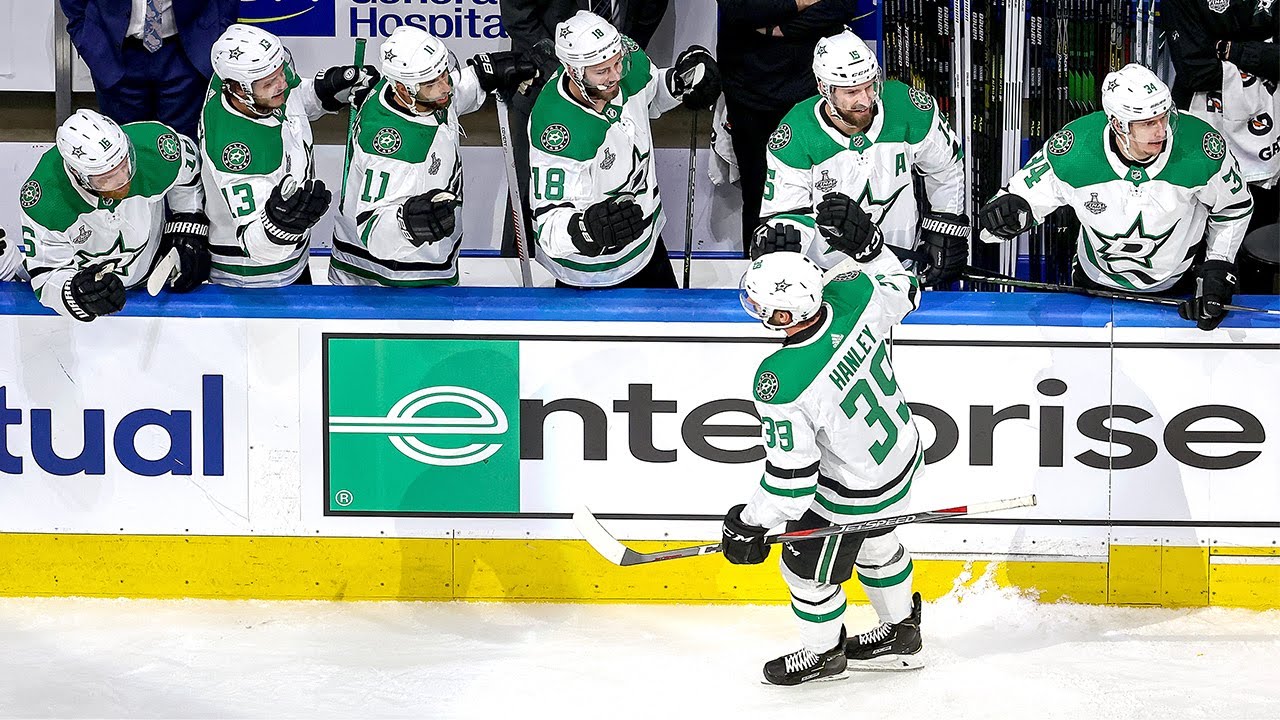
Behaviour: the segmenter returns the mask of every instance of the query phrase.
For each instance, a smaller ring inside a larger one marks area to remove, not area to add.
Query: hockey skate
[[[766,663],[763,670],[765,681],[769,684],[791,686],[813,681],[825,681],[841,679],[848,663],[843,650],[846,642],[846,632],[842,625],[838,643],[828,651],[818,654],[804,648]]]
[[[919,654],[922,647],[920,630],[922,603],[918,592],[912,596],[912,613],[899,623],[883,623],[869,631],[849,638],[845,645],[845,653],[849,670],[896,671],[918,669],[923,667]]]

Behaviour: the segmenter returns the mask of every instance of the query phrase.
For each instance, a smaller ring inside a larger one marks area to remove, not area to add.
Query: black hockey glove
[[[723,522],[721,548],[722,553],[729,562],[736,565],[762,563],[768,557],[771,548],[764,542],[767,528],[744,524],[741,518],[741,514],[746,504],[740,504],[731,508],[726,515]]]
[[[119,276],[113,272],[114,262],[107,262],[85,267],[78,271],[64,287],[63,294],[64,303],[75,319],[85,322],[91,321],[95,318],[122,310],[125,304],[125,288]]]
[[[512,51],[498,51],[478,54],[467,61],[474,69],[480,86],[485,93],[497,91],[505,97],[512,96],[523,82],[534,80],[538,74],[538,67],[523,54]]]
[[[7,244],[5,240],[6,234],[5,230],[2,228],[0,228],[0,255],[3,255],[7,247]]]
[[[210,274],[211,260],[207,242],[209,221],[203,212],[193,213],[174,213],[170,221],[165,224],[161,247],[161,256],[166,255],[171,248],[177,250],[179,262],[176,276],[169,285],[172,291],[180,293],[189,292],[208,279]]]
[[[366,65],[361,68],[353,66],[334,66],[320,72],[315,76],[315,91],[324,109],[331,112],[339,110],[342,106],[350,104],[359,107],[372,88],[380,80],[380,74],[377,69],[370,65]]]
[[[827,193],[817,207],[816,221],[818,229],[831,247],[861,262],[869,261],[878,255],[884,244],[883,235],[878,227],[860,205],[842,193]]]
[[[307,233],[324,215],[331,202],[331,193],[320,179],[310,179],[303,182],[286,198],[282,193],[282,187],[278,185],[273,189],[265,207],[262,223],[269,240],[279,245],[300,245],[308,240]]]
[[[945,213],[926,213],[921,224],[922,249],[928,256],[928,261],[920,274],[921,283],[927,286],[948,284],[958,279],[968,262],[970,226],[968,216]]]
[[[572,242],[581,254],[592,257],[613,252],[637,240],[644,233],[645,225],[641,209],[629,196],[621,200],[612,198],[593,204],[583,213],[579,213],[572,218],[569,226]]]
[[[1029,204],[1023,197],[1010,193],[1005,193],[994,198],[979,210],[979,222],[980,228],[988,231],[1002,239],[1009,240],[1030,228],[1032,224],[1032,212]]]
[[[679,55],[667,77],[668,89],[672,96],[679,99],[687,109],[710,109],[721,92],[721,77],[717,62],[705,47],[693,45]]]
[[[402,206],[402,224],[406,238],[416,247],[420,247],[424,244],[431,244],[451,236],[455,229],[455,211],[459,203],[453,194],[441,189],[437,189],[408,198]]]
[[[1196,268],[1196,289],[1192,298],[1184,301],[1178,306],[1179,314],[1186,320],[1195,321],[1199,329],[1209,331],[1218,327],[1228,313],[1226,306],[1231,302],[1236,285],[1236,269],[1234,263],[1221,260],[1206,260]]]
[[[767,223],[761,224],[754,232],[749,253],[750,259],[754,260],[764,255],[775,252],[802,252],[802,240],[800,230],[791,223],[779,222],[771,225]]]

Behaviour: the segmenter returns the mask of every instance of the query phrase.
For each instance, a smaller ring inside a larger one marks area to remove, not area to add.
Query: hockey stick
[[[1049,292],[1061,292],[1109,299],[1113,299],[1168,306],[1180,306],[1183,301],[1173,298],[1162,297],[1124,292],[1021,280],[987,272],[970,266],[962,272],[962,277],[968,280]],[[1227,304],[1223,308],[1229,311],[1258,313],[1270,315],[1280,315],[1280,309],[1269,309]]]
[[[1036,505],[1034,494],[1010,499],[860,521],[855,523],[790,532],[765,537],[765,544],[773,544],[813,539],[892,528],[903,524],[935,521],[950,517],[959,517]],[[721,551],[720,543],[693,546],[651,553],[640,553],[627,548],[610,534],[588,508],[584,507],[574,513],[573,520],[585,540],[604,558],[619,566],[629,566],[716,553]]]
[[[689,161],[685,235],[683,267],[683,289],[689,289],[690,285],[691,263],[692,248],[696,175],[695,170],[696,163],[697,133],[699,110],[695,108],[692,112],[690,135]]]
[[[357,109],[353,104],[348,107],[349,114],[346,141],[346,146],[344,150],[344,163],[341,193],[340,198],[345,198],[350,163],[353,152],[354,136],[357,113]],[[354,65],[358,77],[364,65],[365,48],[367,40],[363,38],[356,38],[355,42],[354,55]]]
[[[511,135],[507,104],[500,93],[495,93],[500,134],[505,160],[509,201],[511,206],[514,240],[520,265],[521,287],[532,287],[532,279],[529,255],[524,235],[525,221],[516,172],[513,142]]]

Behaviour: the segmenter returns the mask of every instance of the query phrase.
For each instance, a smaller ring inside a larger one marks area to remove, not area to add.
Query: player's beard
[[[114,201],[123,200],[128,194],[131,187],[131,179],[119,188],[109,191],[94,191],[102,198]]]
[[[596,86],[589,85],[584,83],[584,87],[589,100],[608,102],[616,98],[620,93],[620,81],[614,83],[606,89],[601,90]]]
[[[832,102],[829,104],[832,110],[842,122],[860,132],[864,132],[870,126],[875,114],[875,104],[857,105],[851,108],[842,108]]]
[[[448,108],[451,103],[453,93],[451,91],[442,97],[438,97],[427,100],[418,98],[416,104],[417,111],[422,114],[429,114],[442,111]]]

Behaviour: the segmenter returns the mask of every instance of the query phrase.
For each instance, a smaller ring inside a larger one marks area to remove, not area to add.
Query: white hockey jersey
[[[356,136],[345,195],[336,224],[329,279],[335,285],[380,285],[402,287],[458,284],[457,258],[463,242],[462,205],[455,210],[455,231],[451,237],[417,247],[409,240],[401,218],[403,203],[411,197],[442,188],[463,199],[463,169],[460,151],[461,128],[458,116],[479,110],[487,95],[481,90],[473,68],[451,70],[455,96],[446,110],[427,116],[411,116],[394,105],[387,82],[381,81],[357,114]]]
[[[1241,175],[1246,182],[1257,183],[1263,187],[1273,187],[1280,178],[1280,127],[1276,124],[1280,116],[1280,94],[1275,83],[1241,71],[1232,63],[1223,61],[1222,66],[1223,78],[1221,91],[1195,93],[1191,101],[1191,113],[1207,122],[1225,138],[1229,148],[1240,164]]]
[[[309,255],[309,241],[298,245],[281,245],[270,240],[262,226],[263,211],[273,189],[289,176],[299,183],[315,177],[310,121],[326,113],[314,89],[314,80],[298,78],[290,63],[285,64],[288,86],[284,105],[265,118],[251,118],[235,110],[224,97],[222,80],[216,75],[212,77],[200,121],[200,143],[203,163],[202,178],[208,201],[207,213],[210,223],[209,245],[212,258],[210,282],[237,287],[279,287],[293,283],[305,269]]]
[[[41,303],[65,316],[72,317],[63,300],[64,287],[81,268],[108,262],[127,289],[142,285],[151,271],[162,236],[167,203],[172,212],[197,212],[203,210],[204,196],[200,181],[200,162],[194,142],[159,122],[135,122],[121,127],[132,143],[135,156],[135,172],[127,197],[117,202],[88,193],[69,175],[57,146],[48,148],[20,192],[21,237],[6,239],[21,250],[33,289]]]
[[[1098,112],[1075,120],[1057,133],[1010,180],[1006,190],[1027,199],[1037,223],[1059,206],[1071,206],[1082,225],[1075,256],[1087,278],[1103,286],[1127,291],[1158,292],[1169,288],[1191,267],[1201,240],[1207,241],[1207,259],[1234,261],[1253,211],[1252,200],[1237,163],[1222,136],[1200,119],[1180,112],[1164,151],[1147,167],[1128,163],[1110,148],[1111,131],[1105,114]]]
[[[874,119],[866,132],[847,137],[835,127],[826,112],[826,101],[818,95],[794,106],[768,141],[767,174],[760,216],[766,219],[783,213],[812,215],[826,193],[839,192],[855,199],[881,229],[888,244],[911,249],[917,245],[919,211],[913,189],[913,175],[922,175],[927,198],[934,212],[964,214],[963,150],[934,98],[893,79],[884,83]],[[819,238],[805,246],[805,254],[827,270],[847,257]]]
[[[823,295],[823,318],[818,325],[792,337],[758,366],[753,397],[762,422],[766,452],[765,470],[756,493],[741,516],[744,522],[769,528],[799,518],[809,509],[835,524],[849,523],[904,505],[924,463],[921,442],[909,408],[889,360],[890,329],[919,306],[919,282],[886,248],[874,260],[861,265],[848,258],[828,273]]]
[[[655,68],[638,45],[624,35],[623,44],[631,68],[621,81],[621,93],[600,114],[573,99],[563,69],[555,73],[541,91],[530,116],[530,200],[539,251],[536,259],[558,280],[574,286],[612,286],[631,278],[648,263],[666,221],[658,189],[650,120],[675,107],[680,102],[669,93],[665,79],[670,70]],[[572,216],[609,197],[632,196],[643,213],[646,230],[640,238],[615,252],[594,257],[580,254],[573,243],[568,229]]]

